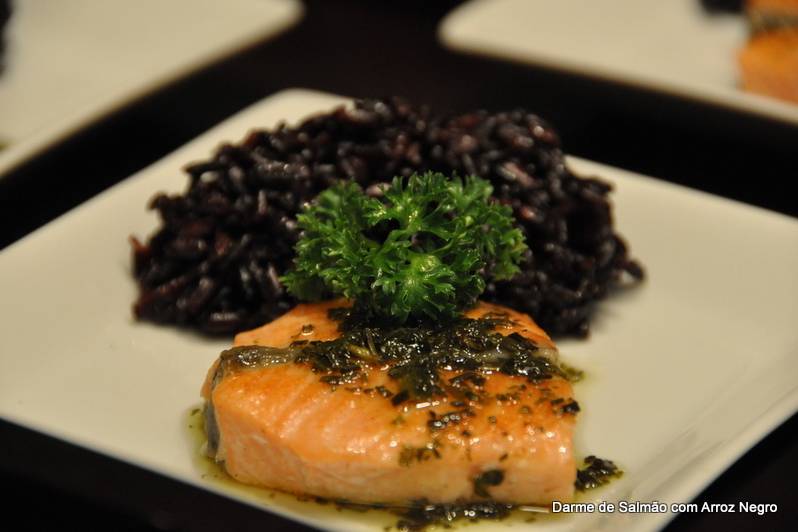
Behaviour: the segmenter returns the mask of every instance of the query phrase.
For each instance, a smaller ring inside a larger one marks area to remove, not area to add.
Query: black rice
[[[145,245],[133,238],[134,270],[141,291],[133,309],[138,318],[196,328],[204,332],[228,334],[256,326],[280,315],[297,302],[282,287],[279,278],[292,264],[294,245],[299,235],[295,218],[301,207],[338,179],[354,179],[373,194],[380,194],[378,185],[394,176],[429,170],[462,175],[476,174],[493,182],[496,199],[511,206],[530,247],[521,273],[512,280],[489,285],[483,297],[529,313],[552,334],[586,335],[594,304],[627,274],[629,278],[642,279],[643,269],[628,256],[626,245],[613,229],[608,184],[596,178],[575,176],[566,165],[557,134],[544,120],[521,109],[497,114],[480,111],[459,115],[440,115],[395,98],[384,100],[364,100],[309,119],[294,128],[283,124],[272,130],[253,131],[240,145],[224,144],[211,159],[187,166],[190,183],[183,195],[156,194],[149,206],[160,213],[162,225]]]
[[[742,13],[745,6],[745,0],[701,0],[702,7],[710,13]]]

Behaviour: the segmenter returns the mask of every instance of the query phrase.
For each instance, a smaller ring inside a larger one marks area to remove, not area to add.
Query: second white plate
[[[67,2],[12,1],[12,16],[5,30],[4,70],[0,74],[0,143],[7,145],[0,153],[0,176],[25,160],[91,122],[135,99],[206,64],[285,29],[300,18],[303,9],[298,0],[186,0],[118,2],[102,0],[72,0]]]
[[[579,0],[471,0],[448,15],[440,26],[439,35],[445,45],[458,50],[588,75],[670,93],[798,124],[798,105],[738,90],[737,53],[748,37],[744,17],[731,15],[710,15],[704,11],[699,0],[598,0],[586,2]]]

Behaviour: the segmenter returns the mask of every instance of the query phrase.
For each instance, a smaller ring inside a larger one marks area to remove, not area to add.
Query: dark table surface
[[[569,153],[785,213],[798,217],[798,197],[792,192],[798,173],[798,128],[773,121],[691,101],[543,69],[456,54],[443,49],[435,38],[439,19],[460,2],[409,0],[399,3],[307,0],[305,20],[283,35],[253,47],[137,101],[61,143],[0,179],[0,249],[170,152],[242,108],[286,87],[303,87],[354,96],[383,96],[395,94],[445,110],[528,108],[550,120],[558,128]],[[305,527],[0,420],[0,494],[5,522],[16,522],[14,530],[94,529],[105,530],[301,530]],[[796,530],[798,525],[794,480],[798,475],[798,417],[793,417],[750,451],[698,496],[697,501],[724,503],[746,501],[778,504],[779,511],[773,515],[700,513],[678,516],[667,530]]]

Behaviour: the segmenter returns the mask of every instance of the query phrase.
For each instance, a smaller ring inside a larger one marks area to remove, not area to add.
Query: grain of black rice
[[[188,165],[189,184],[184,194],[157,194],[149,205],[160,213],[162,225],[146,244],[132,238],[134,271],[141,292],[133,308],[137,318],[195,328],[208,333],[228,334],[256,326],[280,315],[296,303],[278,279],[292,264],[294,245],[299,235],[295,217],[304,205],[338,179],[356,179],[371,195],[381,193],[378,184],[419,171],[432,170],[462,175],[475,174],[492,181],[498,201],[511,206],[530,247],[520,274],[510,281],[489,284],[484,297],[529,313],[552,334],[586,335],[594,304],[625,278],[640,280],[643,276],[642,267],[628,256],[626,244],[613,230],[611,206],[608,200],[610,185],[596,178],[576,176],[566,165],[557,133],[542,119],[521,109],[497,114],[479,111],[458,115],[441,115],[396,98],[384,100],[365,100],[310,118],[296,127],[281,126],[251,133],[241,144],[222,146],[210,159]]]

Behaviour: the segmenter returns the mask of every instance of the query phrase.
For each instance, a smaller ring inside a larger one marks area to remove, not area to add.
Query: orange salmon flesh
[[[218,443],[215,457],[232,477],[243,483],[299,494],[353,502],[405,505],[425,498],[430,504],[486,500],[485,488],[480,489],[476,479],[487,472],[501,470],[502,482],[487,487],[489,499],[505,503],[546,505],[555,500],[566,501],[573,497],[576,466],[571,443],[576,416],[558,407],[572,400],[572,388],[567,379],[556,376],[540,382],[530,382],[526,377],[484,372],[483,399],[468,404],[473,414],[440,430],[431,431],[427,421],[457,410],[452,396],[395,405],[373,390],[380,386],[396,395],[400,388],[388,375],[385,367],[367,368],[357,388],[325,384],[309,364],[289,362],[266,367],[228,372],[215,382],[219,359],[210,370],[202,391],[215,421]],[[241,333],[235,339],[235,346],[256,345],[285,348],[297,340],[331,340],[339,337],[338,323],[328,317],[329,309],[347,305],[343,300],[314,304],[301,304],[283,316],[255,330]],[[495,329],[502,334],[519,333],[556,356],[551,339],[526,315],[498,305],[480,303],[464,315],[475,318],[502,313],[511,321]],[[441,371],[443,380],[458,373]]]
[[[752,37],[743,49],[739,52],[738,58],[741,74],[742,86],[745,90],[798,103],[798,27],[765,32]]]

